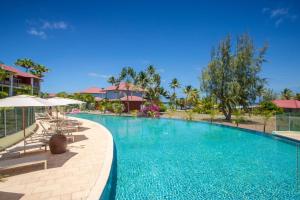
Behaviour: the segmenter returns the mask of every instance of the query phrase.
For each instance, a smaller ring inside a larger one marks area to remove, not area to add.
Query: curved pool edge
[[[157,119],[168,119],[178,121],[183,121],[197,123],[211,124],[215,126],[227,127],[228,128],[240,130],[253,134],[256,134],[264,137],[268,137],[273,139],[276,140],[280,140],[280,141],[296,145],[300,145],[300,140],[299,140],[292,138],[272,133],[275,132],[270,133],[257,130],[250,129],[242,127],[238,127],[220,123],[212,122],[201,120],[188,120],[180,118],[165,117],[161,117],[159,118],[154,118]],[[119,116],[112,114],[91,113],[87,112],[82,112],[82,113],[94,115],[101,115],[106,116],[106,115],[110,116],[123,117],[132,117],[134,118],[136,116],[123,115]]]
[[[106,152],[102,168],[101,169],[100,173],[94,185],[91,190],[87,199],[90,200],[99,200],[104,190],[110,175],[113,161],[114,153],[114,144],[112,135],[108,129],[104,126],[96,122],[78,117],[74,116],[68,118],[78,119],[90,123],[91,123],[99,127],[103,132],[103,133],[107,135],[109,139],[108,142],[108,147],[106,150]]]

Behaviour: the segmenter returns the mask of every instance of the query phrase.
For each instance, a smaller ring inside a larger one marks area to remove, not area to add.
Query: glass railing
[[[5,109],[1,109],[0,112],[0,138],[5,136],[13,134],[23,129],[22,116],[22,108],[7,108]],[[31,125],[35,122],[35,118],[34,109],[32,108],[25,108],[25,114],[26,118],[25,123],[25,127],[27,127]]]
[[[279,131],[300,131],[300,113],[283,113],[285,114],[276,115],[276,130]]]

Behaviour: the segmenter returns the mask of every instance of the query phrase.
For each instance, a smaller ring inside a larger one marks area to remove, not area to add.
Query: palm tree
[[[27,59],[25,58],[23,59],[17,59],[17,62],[16,60],[15,65],[22,67],[26,69],[26,72],[28,72],[28,70],[33,69],[35,65],[35,64],[31,59]]]
[[[129,89],[131,86],[133,90],[134,88],[133,83],[135,82],[136,78],[136,73],[132,67],[124,67],[121,72],[119,78],[120,82],[123,81],[125,82],[125,86],[127,90],[126,92],[127,104],[127,111],[128,113],[130,108],[129,103]],[[131,95],[132,97],[132,93],[131,91]]]
[[[180,84],[178,80],[176,79],[178,78],[174,78],[174,80],[173,78],[170,84],[169,83],[171,89],[172,87],[173,90],[173,95],[171,96],[175,97],[173,100],[175,101],[172,103],[175,103],[176,98],[177,94],[176,96],[176,88],[180,88]],[[177,104],[175,104],[176,108],[177,110]]]
[[[183,91],[186,95],[192,90],[192,86],[190,85],[189,85],[185,86],[185,88],[183,90]]]
[[[115,85],[117,81],[115,77],[114,76],[110,76],[107,81],[109,83],[112,85]]]
[[[281,98],[285,100],[290,100],[291,98],[292,100],[293,94],[292,90],[291,90],[287,88],[285,88],[281,93]]]
[[[30,71],[31,73],[41,78],[45,77],[44,76],[44,73],[49,72],[49,69],[43,65],[39,64],[35,64]]]
[[[146,72],[142,71],[138,73],[135,80],[135,85],[139,86],[144,89],[146,88],[149,82],[149,80]]]
[[[187,102],[190,104],[194,105],[198,102],[199,96],[199,91],[195,88],[194,88],[190,90],[187,96]]]

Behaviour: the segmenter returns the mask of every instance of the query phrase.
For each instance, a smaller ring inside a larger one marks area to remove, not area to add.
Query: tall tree
[[[172,90],[173,88],[173,94],[170,96],[174,97],[172,98],[171,99],[176,106],[177,109],[177,104],[175,104],[176,99],[177,95],[176,92],[176,88],[180,88],[180,84],[177,78],[173,78],[175,79],[172,79],[171,83],[169,85]]]
[[[277,94],[271,89],[264,89],[262,93],[262,101],[271,101],[276,99],[277,98]]]
[[[251,38],[246,34],[237,38],[235,51],[232,50],[231,38],[228,35],[225,40],[221,41],[217,49],[212,51],[211,60],[207,67],[203,70],[200,78],[202,89],[210,96],[214,96],[220,104],[220,108],[227,120],[231,120],[232,113],[236,106],[242,106],[245,110],[249,108],[249,105],[253,104],[258,96],[261,96],[266,81],[262,78],[259,75],[262,65],[265,61],[265,54],[267,49],[266,45],[257,51]]]
[[[287,88],[285,88],[281,93],[281,98],[285,100],[289,100],[293,98],[293,91]]]
[[[30,71],[30,73],[35,75],[41,78],[43,78],[45,73],[49,72],[49,69],[43,65],[37,63],[36,62]]]
[[[115,77],[114,76],[110,76],[107,81],[109,83],[112,85],[115,85],[117,81]]]
[[[129,100],[129,89],[134,90],[135,88],[133,87],[135,87],[133,83],[135,82],[136,74],[135,70],[131,67],[124,67],[121,72],[119,78],[120,81],[124,81],[125,82],[125,86],[127,91],[126,90],[127,106],[127,111],[128,113],[130,109]],[[132,91],[130,91],[130,95],[132,96]]]
[[[297,93],[294,98],[296,98],[294,99],[300,101],[300,93]]]
[[[32,69],[34,68],[35,64],[31,59],[23,58],[25,59],[17,59],[17,62],[16,60],[15,65],[22,67],[26,69],[26,73],[27,72]]]
[[[160,102],[160,97],[162,96],[167,97],[168,95],[167,91],[161,86],[161,76],[157,73],[155,68],[153,65],[149,65],[145,71],[146,72],[140,72],[137,77],[136,80],[136,84],[141,87],[145,90],[145,98],[148,99],[153,102],[158,103],[159,100]]]

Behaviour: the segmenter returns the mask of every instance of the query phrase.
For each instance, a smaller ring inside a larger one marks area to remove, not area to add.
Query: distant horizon
[[[209,63],[211,49],[229,34],[235,39],[237,35],[248,33],[253,39],[256,47],[262,47],[266,41],[270,45],[266,55],[267,62],[263,66],[261,76],[268,79],[268,87],[279,93],[286,87],[296,92],[300,92],[300,83],[299,79],[300,71],[300,2],[295,0],[281,1],[254,1],[250,2],[220,1],[201,2],[187,1],[183,2],[177,1],[132,1],[128,2],[118,1],[112,3],[103,1],[78,1],[70,3],[69,1],[13,1],[3,0],[1,4],[0,23],[6,30],[1,32],[0,42],[2,47],[6,47],[1,52],[0,59],[4,64],[15,67],[14,62],[19,58],[29,58],[50,68],[50,72],[46,74],[42,86],[42,91],[47,93],[70,92],[77,92],[92,87],[106,87],[110,85],[106,80],[109,76],[118,74],[123,66],[131,66],[137,71],[143,70],[150,64],[154,65],[162,77],[162,84],[168,91],[171,79],[177,78],[183,87],[189,85],[199,88],[200,84],[198,78],[202,69]],[[179,96],[182,96],[182,89],[177,89]]]

